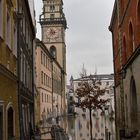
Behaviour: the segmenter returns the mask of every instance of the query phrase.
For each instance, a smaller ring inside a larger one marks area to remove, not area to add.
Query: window
[[[55,6],[54,5],[50,5],[50,11],[54,11],[55,10]]]
[[[50,48],[50,52],[54,59],[55,58],[57,57],[56,54],[57,56],[56,51],[56,47],[55,46],[51,46]]]
[[[43,56],[43,63],[44,67],[46,62],[45,61],[45,53]]]
[[[47,56],[45,56],[45,67],[47,67]]]
[[[45,103],[46,101],[46,93],[45,95]]]
[[[17,55],[17,34],[16,25],[14,23],[13,28],[14,35],[13,38],[13,53],[16,57]]]
[[[26,24],[25,14],[23,12],[23,32],[25,38],[25,36]]]
[[[132,23],[130,23],[129,26],[129,32],[130,46],[130,51],[133,52],[134,52],[135,48],[134,37],[134,33],[132,25]]]
[[[26,78],[26,58],[24,54],[23,57],[23,79],[24,85],[26,81],[25,82]]]
[[[23,123],[23,131],[25,135],[25,107],[23,103],[22,105],[22,111]]]
[[[81,86],[81,83],[79,81],[78,86]]]
[[[29,43],[28,45],[29,41],[28,43],[29,36],[28,35],[29,29],[27,19],[25,22],[25,29],[26,27],[25,32],[25,41],[28,48]]]
[[[47,103],[48,101],[48,94],[47,96]]]
[[[41,50],[41,64],[43,64],[43,52]]]
[[[123,63],[125,63],[127,59],[127,55],[126,52],[127,54],[126,49],[126,40],[124,35],[123,40],[123,53],[122,51],[123,55],[122,53],[123,57]]]
[[[0,36],[3,36],[3,30],[2,32],[3,26],[3,0],[0,0]]]
[[[46,76],[44,72],[44,82],[43,80],[44,84],[44,86],[46,82],[45,77]]]
[[[23,81],[23,52],[21,48],[20,53],[20,80]]]
[[[106,85],[109,85],[109,82],[107,80]]]
[[[43,101],[43,91],[42,93],[42,103]]]
[[[56,16],[54,14],[50,14],[50,18],[52,19]]]
[[[140,0],[139,0],[138,5],[137,12],[138,24],[140,24]]]
[[[43,85],[43,71],[41,71],[41,82]]]
[[[7,20],[6,33],[6,39],[8,47],[11,49],[11,43],[10,45],[11,41],[11,19],[10,15],[9,6],[7,6]]]

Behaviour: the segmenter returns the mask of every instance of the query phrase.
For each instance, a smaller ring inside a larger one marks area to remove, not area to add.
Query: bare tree
[[[86,71],[84,69],[84,73],[79,74],[82,76],[81,79],[80,86],[78,86],[78,87],[75,92],[76,92],[78,100],[78,106],[82,108],[82,109],[86,109],[86,107],[89,111],[90,121],[90,134],[91,140],[92,140],[93,136],[92,135],[92,110],[99,110],[97,109],[103,110],[106,104],[109,100],[110,99],[104,99],[101,97],[105,94],[105,90],[107,89],[102,89],[100,85],[100,80],[95,76],[97,75],[93,75],[87,76],[85,75]]]

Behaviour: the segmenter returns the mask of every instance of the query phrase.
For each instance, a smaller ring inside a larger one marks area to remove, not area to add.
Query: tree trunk
[[[92,135],[92,113],[91,115],[92,110],[93,109],[89,108],[90,120],[90,134],[91,140],[93,140]]]

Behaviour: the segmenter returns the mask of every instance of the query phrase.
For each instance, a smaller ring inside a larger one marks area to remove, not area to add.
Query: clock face
[[[58,38],[59,37],[59,33],[57,28],[53,27],[51,27],[47,29],[46,34],[48,39],[50,39],[54,40]]]

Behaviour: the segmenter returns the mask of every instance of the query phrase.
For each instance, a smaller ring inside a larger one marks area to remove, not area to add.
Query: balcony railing
[[[44,15],[40,16],[40,17],[39,21],[41,25],[44,24],[63,24],[66,29],[67,27],[67,23],[65,17],[59,18],[46,18],[42,16]]]

